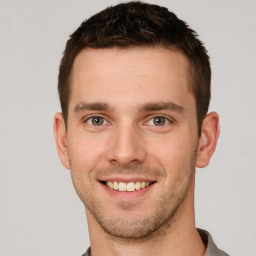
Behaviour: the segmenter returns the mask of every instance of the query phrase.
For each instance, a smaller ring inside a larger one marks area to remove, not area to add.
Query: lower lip
[[[156,183],[156,182],[142,189],[133,191],[133,192],[122,192],[114,190],[105,185],[100,182],[99,182],[100,184],[111,197],[120,200],[130,200],[139,198],[143,196],[149,192],[154,186]]]

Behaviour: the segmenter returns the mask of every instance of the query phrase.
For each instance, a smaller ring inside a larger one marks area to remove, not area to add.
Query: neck
[[[168,255],[183,256],[203,256],[206,249],[195,226],[194,215],[194,185],[192,185],[188,194],[181,206],[171,220],[150,236],[145,238],[133,240],[131,239],[123,239],[114,237],[109,235],[100,227],[98,223],[88,210],[86,210],[88,222],[91,245],[92,256],[114,256],[112,255],[123,256],[133,255],[142,256],[146,255],[151,256],[159,255],[158,256]]]

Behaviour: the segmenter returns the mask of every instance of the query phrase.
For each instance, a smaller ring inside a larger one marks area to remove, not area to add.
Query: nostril
[[[112,165],[122,167],[133,166],[143,163],[137,159],[134,159],[130,161],[126,161],[122,160],[111,159],[110,162]]]
[[[143,143],[140,143],[139,138],[132,136],[133,134],[128,135],[130,134],[125,133],[124,135],[123,133],[118,136],[117,134],[114,139],[109,142],[109,146],[106,152],[106,157],[109,162],[114,165],[122,166],[126,166],[132,164],[136,164],[141,163],[145,160],[146,156],[146,151],[143,145]]]
[[[110,162],[113,166],[117,166],[121,167],[123,165],[115,159],[111,159]]]

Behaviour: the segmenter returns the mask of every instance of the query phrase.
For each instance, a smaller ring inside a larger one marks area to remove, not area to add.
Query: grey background
[[[0,217],[0,256],[35,256],[81,255],[89,245],[86,220],[84,209],[73,188],[69,171],[62,167],[55,148],[52,126],[54,113],[60,110],[56,87],[59,61],[67,38],[84,19],[104,8],[121,1],[49,0],[40,1],[30,0],[0,0]],[[211,58],[213,74],[212,86],[213,94],[211,108],[219,113],[221,124],[221,133],[217,149],[209,167],[197,170],[196,193],[196,225],[210,231],[218,245],[233,256],[256,256],[255,244],[256,232],[256,208],[255,204],[256,194],[255,182],[256,178],[256,63],[256,0],[219,0],[214,1],[206,0],[188,1],[176,0],[147,1],[166,6],[197,31],[209,51]]]

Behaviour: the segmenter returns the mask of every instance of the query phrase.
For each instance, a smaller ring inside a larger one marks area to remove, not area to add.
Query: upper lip
[[[136,176],[131,177],[127,176],[126,177],[122,176],[112,176],[110,177],[106,177],[98,179],[100,181],[105,181],[103,182],[109,181],[113,182],[115,181],[127,183],[132,182],[144,182],[142,181],[149,182],[154,182],[157,180],[153,178],[148,178],[144,177]]]

